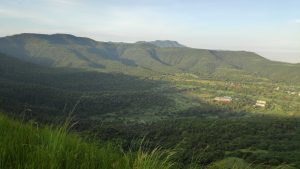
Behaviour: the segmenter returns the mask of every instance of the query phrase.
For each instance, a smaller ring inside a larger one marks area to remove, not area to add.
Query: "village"
[[[228,96],[224,96],[220,97],[216,97],[212,100],[215,102],[221,103],[224,104],[229,104],[233,101],[232,97]],[[256,103],[252,106],[259,108],[265,108],[267,103],[267,101],[263,100],[256,100]]]
[[[157,79],[170,82],[170,81],[175,85],[168,89],[175,90],[187,97],[200,101],[199,103],[205,103],[231,109],[237,111],[245,111],[257,113],[273,113],[285,115],[300,115],[300,86],[296,84],[287,84],[261,80],[255,80],[237,81],[223,80],[225,81],[210,79],[204,79],[194,75],[195,74],[178,74],[174,75],[168,75],[157,77]]]
[[[231,96],[217,96],[213,98],[213,102],[216,103],[226,105],[226,104],[230,104],[234,102],[234,100],[240,100],[237,98],[235,98]],[[254,103],[251,105],[255,108],[267,108],[268,102],[267,100],[259,99],[258,98],[255,102],[253,99],[252,103]],[[282,91],[280,92],[285,93],[286,96],[299,96],[300,98],[300,92],[298,92],[294,90],[281,90],[281,89],[279,86],[277,87],[273,90],[277,92]],[[231,82],[230,83],[226,83],[225,85],[233,88],[237,88],[240,89],[242,85],[240,83],[236,84]]]

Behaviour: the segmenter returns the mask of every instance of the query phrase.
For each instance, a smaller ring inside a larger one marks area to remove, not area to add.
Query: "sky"
[[[159,40],[174,40],[187,46],[197,48],[231,50],[243,50],[256,52],[269,59],[294,63],[300,63],[300,0],[0,0],[0,37],[22,33],[43,33],[47,34],[60,33],[64,33],[87,37],[100,41],[129,42]]]

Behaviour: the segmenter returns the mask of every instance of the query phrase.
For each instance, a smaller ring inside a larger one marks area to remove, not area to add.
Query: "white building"
[[[223,96],[225,97],[215,97],[214,100],[215,101],[217,102],[228,103],[232,102],[232,98],[228,96]]]
[[[255,105],[253,106],[258,107],[266,107],[266,103],[268,102],[261,100],[257,100]]]

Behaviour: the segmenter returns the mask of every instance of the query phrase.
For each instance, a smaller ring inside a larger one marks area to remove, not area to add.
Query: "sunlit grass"
[[[86,142],[76,135],[67,133],[69,124],[67,123],[61,127],[57,128],[51,127],[46,127],[40,128],[34,123],[25,124],[21,122],[11,120],[4,116],[0,115],[0,168],[3,169],[80,169],[150,169],[169,169],[173,165],[169,161],[168,157],[166,157],[157,149],[147,152],[140,150],[137,152],[132,152],[124,153],[117,145],[110,143],[102,143]]]

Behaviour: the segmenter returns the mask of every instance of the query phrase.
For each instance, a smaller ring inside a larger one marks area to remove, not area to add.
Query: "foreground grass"
[[[68,123],[59,128],[49,127],[39,127],[34,123],[26,123],[15,120],[12,120],[0,113],[0,169],[167,169],[176,168],[197,169],[201,168],[214,169],[265,169],[265,166],[254,166],[245,162],[244,160],[237,158],[228,158],[214,163],[206,167],[193,164],[186,166],[179,166],[175,163],[171,162],[168,153],[156,149],[149,151],[142,151],[142,147],[134,153],[130,151],[125,153],[116,144],[110,143],[102,143],[88,142],[76,135],[67,132],[68,127]],[[271,169],[293,169],[292,167],[281,165],[283,166],[274,167]]]
[[[12,120],[0,114],[0,168],[3,169],[168,169],[172,167],[172,163],[168,162],[168,157],[163,154],[158,150],[154,150],[150,152],[144,152],[140,150],[134,153],[130,152],[124,154],[119,147],[113,144],[109,143],[95,144],[97,143],[86,142],[76,135],[67,133],[67,125],[59,128],[53,128],[47,127],[39,128],[35,123],[29,123],[25,124],[19,121]]]

